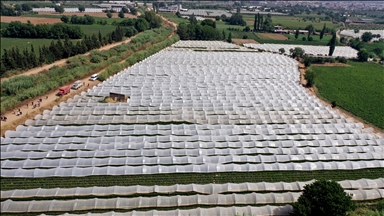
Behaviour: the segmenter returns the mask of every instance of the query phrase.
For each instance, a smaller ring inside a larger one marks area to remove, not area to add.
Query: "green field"
[[[0,25],[1,23],[0,27],[1,29],[6,28],[9,24],[10,23],[1,22]]]
[[[383,75],[384,67],[376,63],[360,62],[349,62],[350,66],[332,67],[327,67],[315,66],[311,67],[316,75],[314,83],[318,90],[318,93],[321,97],[330,102],[336,102],[336,105],[372,124],[384,130],[384,108],[383,104],[384,98],[384,73]]]
[[[28,17],[33,17],[50,18],[59,18],[66,14],[59,14],[55,15],[49,14],[26,14],[21,16]],[[118,22],[122,20],[121,18],[108,18],[107,16],[103,17],[97,17],[93,16],[96,22],[102,20],[100,21],[106,20],[108,25],[115,21]],[[77,16],[82,17],[82,15],[79,15]],[[70,15],[68,15],[66,16],[70,17]]]
[[[36,54],[40,54],[39,53],[38,47],[44,45],[49,46],[52,40],[53,39],[33,39],[15,38],[1,38],[1,55],[3,55],[4,51],[4,49],[7,49],[18,46],[21,52],[23,50],[26,48],[31,48],[31,44],[33,44]],[[77,40],[73,40],[71,41],[75,41]]]
[[[332,22],[328,21],[313,22],[308,20],[305,23],[302,19],[302,17],[284,16],[272,16],[272,21],[274,25],[279,25],[283,26],[284,29],[295,29],[299,28],[303,29],[307,26],[311,24],[315,27],[315,29],[320,30],[323,28],[324,22],[328,28],[334,28],[338,27],[338,24],[333,24]],[[243,16],[245,21],[247,22],[247,25],[252,26],[254,21],[254,16],[248,15],[244,16]],[[317,17],[314,15],[308,15],[306,16]]]

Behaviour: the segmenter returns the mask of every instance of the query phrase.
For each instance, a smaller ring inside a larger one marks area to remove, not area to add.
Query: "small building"
[[[118,102],[127,102],[127,101],[129,98],[129,96],[122,94],[118,93],[110,92],[110,98],[115,101]]]

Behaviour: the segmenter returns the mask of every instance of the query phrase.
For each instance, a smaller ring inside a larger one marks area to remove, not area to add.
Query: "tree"
[[[299,47],[296,47],[293,49],[288,50],[290,51],[292,59],[293,58],[299,58],[303,57],[305,53],[303,49]]]
[[[118,14],[118,15],[120,18],[124,18],[125,16],[123,11],[121,10]]]
[[[253,31],[256,32],[257,29],[258,17],[256,13],[254,19]]]
[[[127,7],[124,7],[120,10],[124,13],[129,13],[129,11]]]
[[[250,27],[248,26],[246,26],[243,31],[249,32],[250,31]]]
[[[196,25],[197,24],[197,20],[194,14],[194,12],[189,18],[189,20],[191,24],[195,24]]]
[[[32,8],[31,4],[25,3],[21,5],[22,10],[25,11],[31,11],[32,9]]]
[[[64,7],[62,6],[57,6],[57,4],[54,8],[55,12],[62,13],[65,11]]]
[[[178,10],[175,14],[178,18],[181,18],[181,14]]]
[[[226,35],[224,30],[223,28],[222,35],[224,40],[226,40]]]
[[[305,27],[307,28],[304,29],[308,30],[308,35],[307,38],[309,42],[310,40],[311,34],[315,31],[314,26],[311,24]]]
[[[295,216],[308,215],[318,216],[323,215],[341,216],[345,216],[347,211],[350,211],[355,209],[354,203],[352,201],[352,197],[346,193],[342,187],[336,181],[326,180],[318,180],[313,183],[305,186],[302,195],[298,199],[293,205],[293,210],[290,214]]]
[[[368,60],[369,56],[369,52],[364,48],[363,48],[357,53],[358,57],[358,60],[364,62]]]
[[[64,15],[60,18],[62,22],[67,23],[71,20],[70,19],[68,16]]]
[[[373,37],[371,32],[364,32],[361,37],[362,41],[365,42],[369,42]]]
[[[15,4],[14,6],[14,10],[19,11],[23,10],[22,9],[21,5],[19,4]]]
[[[112,18],[113,15],[109,10],[106,14],[106,15],[108,18]]]
[[[332,56],[335,49],[336,43],[336,33],[337,32],[333,31],[333,35],[330,41],[330,45],[329,52],[328,56]]]
[[[129,9],[133,15],[137,15],[137,9],[134,7],[129,7]]]
[[[325,22],[322,30],[321,30],[320,35],[320,39],[321,41],[326,31],[326,25]]]
[[[284,48],[280,48],[279,51],[280,53],[284,54],[285,53],[285,49]]]
[[[295,39],[298,39],[299,35],[299,28],[297,28],[295,32]]]
[[[230,43],[232,43],[232,36],[230,31],[227,41]]]
[[[85,6],[81,5],[83,6],[79,6],[78,9],[80,12],[84,12],[85,10]]]

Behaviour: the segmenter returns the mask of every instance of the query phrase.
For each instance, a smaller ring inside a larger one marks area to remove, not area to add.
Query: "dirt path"
[[[20,74],[15,75],[10,77],[5,78],[1,78],[1,81],[4,81],[10,79],[10,78],[24,75],[32,75],[37,74],[41,72],[49,70],[51,67],[56,66],[61,67],[66,65],[66,62],[68,58],[64,59],[62,59],[54,62],[48,65],[44,65],[40,67],[33,68]],[[135,37],[132,37],[123,41],[107,45],[99,48],[98,50],[101,51],[108,50],[116,46],[121,45],[121,44],[130,42],[131,39]],[[88,52],[81,55],[86,55],[86,56],[90,54],[90,52]]]
[[[22,102],[24,104],[16,108],[12,111],[7,112],[3,115],[7,117],[7,122],[1,121],[1,136],[3,136],[7,130],[15,130],[18,125],[23,125],[27,119],[33,119],[38,114],[42,114],[44,110],[51,110],[55,105],[58,106],[62,102],[66,102],[70,98],[72,98],[76,95],[80,95],[81,91],[86,91],[94,86],[98,85],[101,81],[89,81],[89,75],[81,79],[86,85],[77,90],[73,90],[68,94],[62,97],[57,97],[56,94],[58,89],[53,90],[42,96],[27,100]],[[42,71],[47,70],[51,67],[57,65],[55,66],[66,65],[66,59],[63,59],[42,67],[32,69],[22,74],[17,75],[15,76],[25,75],[29,75],[36,74]],[[133,37],[124,41],[112,44],[99,48],[100,51],[107,50],[123,43],[129,42]],[[173,27],[176,31],[177,25],[162,17],[166,25]],[[42,98],[42,102],[40,103],[40,107],[33,109],[32,106],[32,102],[37,103],[38,98]],[[19,116],[16,115],[18,108],[23,114]],[[175,32],[174,30],[168,38],[172,36]],[[101,69],[98,73],[103,71],[106,69]],[[72,82],[66,84],[71,85],[74,83]],[[88,53],[82,55],[89,55],[89,51]],[[125,59],[120,62],[121,63],[125,61]],[[48,96],[48,98],[45,97]]]

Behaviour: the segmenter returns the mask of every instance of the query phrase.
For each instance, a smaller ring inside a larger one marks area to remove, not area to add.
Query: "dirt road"
[[[56,66],[61,67],[66,65],[66,63],[67,59],[63,59],[56,61],[51,64],[47,65],[44,65],[40,67],[33,68],[20,74],[15,75],[10,77],[5,78],[1,78],[1,81],[7,80],[13,77],[25,75],[30,75],[37,74],[46,70],[49,70],[51,67]],[[130,42],[131,39],[135,37],[132,37],[123,41],[111,44],[101,47],[98,49],[99,51],[108,50],[112,48],[121,44]],[[86,53],[82,55],[88,55],[91,53],[89,52]]]
[[[23,125],[27,119],[32,119],[38,114],[42,114],[44,110],[50,110],[56,105],[58,106],[62,102],[66,102],[69,98],[73,98],[75,95],[79,95],[82,91],[86,91],[96,85],[102,82],[98,81],[89,81],[89,76],[88,76],[81,79],[86,85],[77,90],[73,90],[68,94],[62,97],[57,97],[56,94],[58,90],[57,89],[53,90],[42,96],[31,99],[24,101],[22,105],[16,108],[15,110],[7,112],[3,115],[7,117],[7,122],[1,121],[1,136],[3,136],[7,130],[15,130],[18,125]],[[15,76],[26,75],[31,75],[36,74],[42,71],[47,70],[53,66],[62,66],[66,64],[66,59],[62,59],[51,64],[29,70],[22,74],[17,75]],[[123,43],[130,42],[130,38],[121,42],[116,43],[112,44],[99,48],[100,51],[107,50]],[[172,27],[176,30],[177,26],[176,24],[167,20],[163,18],[165,24]],[[43,99],[40,105],[41,106],[34,109],[32,107],[32,102],[36,103],[39,98]],[[23,114],[19,116],[16,115],[18,108]],[[66,84],[71,85],[74,83],[72,82]],[[169,37],[175,33],[173,31]],[[99,73],[103,71],[104,69],[97,72]],[[85,53],[84,55],[89,55],[89,53]],[[125,60],[120,61],[124,62]]]

